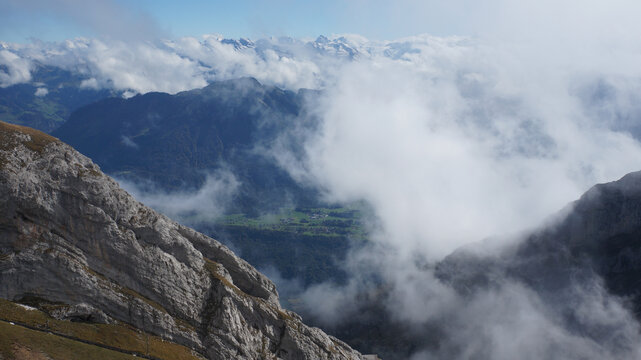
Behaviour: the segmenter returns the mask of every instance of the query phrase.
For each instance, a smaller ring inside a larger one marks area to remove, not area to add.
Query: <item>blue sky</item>
[[[375,0],[250,0],[216,1],[195,0],[189,1],[149,0],[126,1],[122,0],[0,0],[0,41],[27,42],[32,38],[57,41],[80,36],[88,37],[101,36],[123,37],[132,36],[163,37],[196,36],[208,33],[216,33],[235,38],[242,37],[257,38],[267,36],[315,37],[321,34],[327,35],[349,33],[361,34],[373,39],[388,39],[423,33],[438,35],[472,35],[468,25],[471,21],[461,21],[463,15],[468,19],[481,15],[485,8],[470,0],[436,1],[399,0],[395,1]]]
[[[373,40],[391,40],[418,34],[442,36],[452,35],[505,38],[534,48],[551,43],[564,43],[562,48],[608,34],[608,42],[635,37],[639,28],[638,16],[641,6],[639,0],[565,0],[561,2],[553,0],[264,0],[184,0],[180,2],[167,0],[0,0],[0,41],[17,42],[28,42],[33,38],[49,41],[57,41],[78,37],[105,37],[123,40],[145,40],[209,34],[219,34],[231,38],[247,37],[254,39],[269,36],[290,36],[298,38],[314,38],[319,35],[358,34]]]

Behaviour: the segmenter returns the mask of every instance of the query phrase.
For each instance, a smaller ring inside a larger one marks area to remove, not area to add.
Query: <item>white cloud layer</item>
[[[336,76],[337,82],[310,106],[313,115],[321,119],[320,130],[305,135],[306,158],[300,163],[292,163],[294,157],[277,149],[276,158],[302,181],[312,182],[325,190],[330,199],[340,201],[367,200],[376,210],[385,230],[380,238],[410,254],[419,251],[433,259],[439,258],[465,243],[496,234],[513,232],[535,225],[598,182],[610,181],[638,168],[641,163],[641,145],[629,132],[630,116],[639,116],[638,108],[624,100],[633,96],[641,81],[634,70],[622,83],[608,70],[588,74],[556,64],[540,70],[528,59],[456,39],[414,38],[409,45],[415,51],[405,51],[400,60],[380,55],[369,61],[359,61],[344,66]],[[613,94],[610,99],[600,99],[605,107],[616,106],[616,112],[600,112],[600,117],[586,104],[585,93],[593,94],[600,81],[606,83]]]
[[[0,87],[7,87],[16,84],[27,82],[31,80],[31,72],[32,64],[30,60],[20,57],[13,52],[8,50],[4,50],[2,46],[0,46]]]
[[[35,96],[39,97],[43,97],[47,95],[48,93],[48,89],[44,87],[41,87],[37,88],[34,94]]]
[[[353,35],[335,36],[331,38],[321,37],[312,41],[287,38],[268,38],[254,42],[245,39],[231,40],[215,35],[204,35],[200,39],[189,37],[173,40],[155,41],[126,41],[114,39],[88,39],[80,38],[57,43],[45,43],[37,41],[30,44],[1,43],[4,48],[24,62],[60,67],[85,76],[82,87],[95,88],[106,88],[134,93],[157,91],[173,93],[205,86],[208,81],[222,80],[251,76],[262,82],[294,90],[301,88],[324,88],[333,83],[337,72],[344,64],[375,61],[380,58],[389,58],[404,62],[412,62],[421,51],[415,47],[428,44],[431,54],[437,55],[438,50],[463,39],[443,39],[425,35],[396,41],[370,41],[360,36]],[[17,78],[11,83],[28,82],[29,78]]]
[[[230,79],[248,76],[254,77],[262,82],[292,89],[321,87],[330,79],[332,69],[359,53],[348,39],[342,37],[336,41],[318,42],[308,42],[287,38],[261,40],[255,43],[247,40],[230,40],[208,34],[200,39],[188,38],[155,42],[135,42],[110,39],[76,39],[58,43],[4,44],[6,56],[5,62],[12,61],[11,82],[5,81],[7,85],[29,81],[28,71],[17,72],[18,65],[36,63],[60,67],[85,76],[81,86],[91,88],[107,88],[122,91],[127,91],[131,94],[158,91],[172,93],[202,87],[209,81]]]
[[[215,221],[222,214],[238,189],[239,183],[231,172],[224,170],[220,170],[208,175],[203,186],[195,192],[165,192],[156,188],[153,183],[137,183],[122,179],[117,179],[121,187],[133,195],[136,199],[175,220],[190,223]],[[132,142],[132,146],[137,146]]]

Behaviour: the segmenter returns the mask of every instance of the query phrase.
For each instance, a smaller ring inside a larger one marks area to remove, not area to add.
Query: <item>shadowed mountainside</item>
[[[195,189],[203,185],[207,174],[220,170],[229,170],[241,184],[232,202],[232,211],[251,213],[273,210],[294,203],[304,204],[314,202],[316,193],[309,189],[303,189],[284,171],[263,153],[262,146],[268,147],[283,130],[293,126],[302,109],[304,98],[314,92],[302,91],[296,93],[262,85],[252,78],[215,82],[204,88],[171,95],[163,93],[149,93],[128,99],[116,98],[106,99],[82,108],[72,114],[69,120],[52,134],[94,160],[108,174],[137,182],[150,181],[161,189],[169,191]]]

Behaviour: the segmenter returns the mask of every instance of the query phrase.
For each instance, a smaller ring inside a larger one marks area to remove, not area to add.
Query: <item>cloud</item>
[[[159,91],[171,93],[202,87],[208,84],[197,62],[158,47],[150,43],[130,43],[112,40],[108,41],[93,39],[76,39],[66,41],[62,43],[41,43],[37,42],[29,45],[14,45],[24,58],[43,64],[62,68],[85,77],[80,86],[86,88],[103,88],[140,93]]]
[[[35,62],[68,70],[85,77],[80,87],[112,89],[134,93],[157,91],[172,93],[203,87],[209,81],[230,79],[251,76],[264,83],[295,90],[302,88],[320,88],[328,79],[331,74],[328,70],[346,61],[331,45],[326,49],[314,49],[309,43],[296,40],[267,39],[254,43],[243,40],[238,42],[207,34],[200,40],[193,38],[184,38],[159,42],[132,42],[110,39],[77,39],[56,43],[45,43],[37,41],[27,45],[15,44],[4,44],[12,54],[13,62],[19,60],[25,63]],[[30,77],[14,78],[11,84],[29,81]]]
[[[121,141],[124,145],[132,148],[137,149],[139,148],[138,144],[133,141],[130,137],[123,135],[121,137]]]
[[[40,88],[37,88],[34,94],[35,96],[39,97],[43,97],[47,95],[48,93],[48,92],[47,88],[43,87],[38,87]]]
[[[90,67],[89,71],[96,78],[98,82],[103,81],[101,88],[112,88],[122,90],[132,90],[138,93],[144,93],[152,91],[159,91],[173,93],[184,90],[206,86],[205,78],[198,72],[198,66],[194,61],[147,44],[138,44],[132,45],[120,42],[112,42],[108,44],[93,40],[83,51]],[[85,83],[85,86],[90,86],[90,83]]]
[[[375,246],[365,251],[358,251],[351,256],[348,265],[353,275],[346,285],[341,286],[329,283],[317,284],[294,296],[302,300],[297,309],[302,311],[305,318],[329,330],[353,336],[353,329],[344,327],[346,322],[363,333],[363,324],[368,324],[369,333],[382,332],[379,338],[369,343],[375,349],[386,350],[390,358],[410,358],[416,360],[439,359],[532,359],[551,358],[574,359],[624,359],[637,358],[641,353],[639,325],[624,300],[609,294],[598,277],[585,270],[582,280],[575,279],[566,287],[556,287],[548,292],[535,289],[500,271],[489,274],[493,284],[485,286],[468,282],[457,285],[467,287],[466,293],[461,293],[434,275],[433,268],[422,261],[402,261],[392,249]],[[383,344],[393,340],[397,347],[387,349]],[[282,281],[292,284],[292,280],[276,278],[277,286]],[[504,259],[509,265],[514,266],[513,259]],[[472,271],[465,275],[474,277],[479,276]],[[360,345],[366,339],[360,338]]]
[[[137,200],[175,220],[188,223],[206,222],[215,220],[224,213],[225,208],[230,202],[239,186],[239,183],[230,171],[220,170],[207,176],[205,183],[201,188],[193,192],[173,192],[169,193],[158,189],[151,183],[135,183],[127,180],[117,179],[121,187],[133,195]]]
[[[0,87],[7,87],[15,84],[27,82],[31,80],[31,73],[32,63],[27,59],[21,58],[14,53],[8,50],[0,50]]]
[[[259,81],[283,86],[288,88],[315,87],[319,86],[321,68],[311,59],[277,51],[269,47],[264,49],[253,47],[238,47],[222,38],[214,36],[204,36],[202,41],[192,38],[183,38],[165,44],[178,54],[195,60],[212,70],[207,73],[210,79],[223,80],[247,76],[256,77]]]
[[[133,94],[154,91],[174,93],[204,86],[210,81],[224,80],[242,77],[253,77],[263,83],[293,90],[302,88],[321,89],[335,82],[345,64],[375,61],[379,58],[389,58],[408,63],[414,61],[419,50],[415,46],[427,43],[442,47],[467,40],[458,38],[444,39],[425,35],[394,41],[371,41],[356,35],[321,37],[315,40],[301,40],[289,38],[275,38],[261,39],[255,42],[246,39],[232,40],[215,35],[205,35],[200,39],[190,37],[154,42],[132,42],[110,39],[89,39],[79,38],[57,43],[35,41],[29,44],[2,43],[4,47],[24,61],[63,68],[85,78],[81,83],[81,87],[114,89],[120,91],[128,91]]]
[[[327,89],[312,107],[311,113],[322,120],[319,130],[304,135],[306,157],[302,163],[283,162],[283,166],[302,181],[311,183],[323,189],[330,200],[347,202],[365,199],[373,206],[385,229],[379,239],[412,253],[417,250],[433,259],[440,258],[465,243],[497,234],[516,231],[533,226],[577,197],[595,183],[612,180],[637,169],[641,159],[641,145],[626,131],[607,127],[601,120],[586,115],[592,110],[583,108],[579,99],[567,91],[578,79],[593,78],[582,74],[535,73],[524,82],[506,69],[514,65],[493,54],[487,54],[484,49],[443,42],[421,48],[414,44],[421,52],[399,61],[378,58],[370,62],[363,61],[345,66],[335,86]],[[619,87],[617,91],[629,95],[634,88]],[[290,160],[293,156],[277,153],[275,157]],[[568,81],[563,83],[553,80],[557,76]],[[632,111],[619,107],[620,112]]]
[[[446,358],[527,359],[556,358],[571,359],[625,359],[636,358],[641,354],[639,344],[639,326],[630,316],[628,311],[598,286],[589,289],[577,288],[569,290],[574,300],[572,305],[577,306],[578,310],[547,301],[533,291],[515,283],[507,282],[497,289],[481,292],[463,303],[453,303],[457,307],[441,308],[441,315],[446,321],[445,326],[447,340],[442,342],[439,350],[425,350],[415,353],[412,359],[431,359]],[[576,321],[580,324],[570,324],[566,318],[576,316]]]

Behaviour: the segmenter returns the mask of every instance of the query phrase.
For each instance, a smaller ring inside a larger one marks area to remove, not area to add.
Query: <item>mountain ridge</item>
[[[0,135],[8,140],[0,150],[0,203],[0,297],[18,302],[32,299],[31,304],[42,307],[51,302],[64,304],[61,318],[86,318],[108,323],[124,322],[144,331],[192,348],[211,358],[257,359],[272,356],[285,359],[360,359],[360,355],[339,340],[328,336],[318,329],[305,327],[299,316],[280,307],[276,290],[272,282],[217,241],[178,224],[137,202],[87,158],[59,140],[42,133],[0,122]]]
[[[636,240],[641,233],[641,170],[624,175],[618,180],[593,186],[578,199],[568,205],[541,227],[526,234],[522,240],[504,249],[493,260],[473,250],[478,244],[463,247],[444,259],[437,268],[437,274],[444,279],[457,271],[451,272],[461,260],[472,262],[476,259],[486,264],[474,272],[489,274],[500,268],[534,286],[555,288],[573,280],[566,276],[571,269],[583,269],[587,277],[594,275],[602,277],[610,290],[621,297],[631,297],[638,318],[641,310],[641,295],[636,286],[621,286],[617,281],[631,282],[631,277],[641,276],[641,267],[636,265],[641,257],[641,244]],[[541,282],[541,275],[531,272],[538,268],[546,268],[550,283]],[[565,280],[562,284],[553,284],[552,277]],[[625,273],[629,279],[623,279],[618,276]],[[572,271],[573,276],[578,276],[578,272]]]

